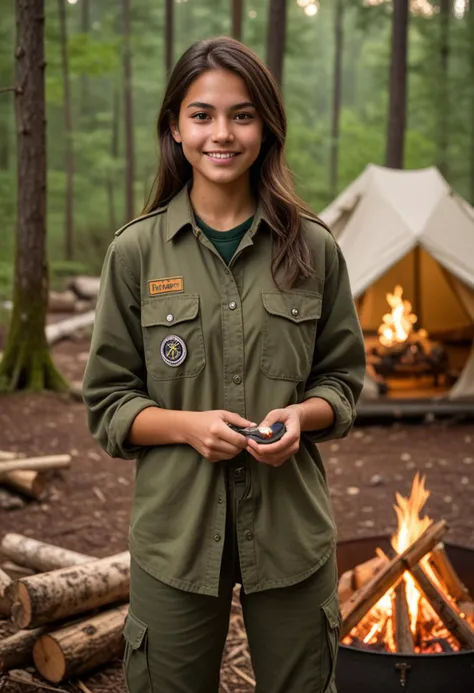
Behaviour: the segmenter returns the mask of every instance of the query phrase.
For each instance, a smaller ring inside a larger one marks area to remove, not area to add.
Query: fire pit
[[[470,693],[474,690],[474,651],[432,654],[416,654],[410,655],[357,649],[340,643],[337,670],[337,693]],[[386,535],[338,542],[337,551],[339,575],[372,558],[378,547],[385,551],[389,551],[390,539]],[[461,579],[470,592],[474,595],[474,551],[470,549],[445,542],[446,551]]]
[[[346,541],[338,544],[339,591],[342,617],[340,654],[337,671],[338,693],[446,693],[468,693],[474,690],[474,550],[444,543],[441,539],[446,529],[445,521],[435,523],[427,516],[421,517],[420,512],[429,496],[424,479],[416,474],[409,499],[396,493],[398,529],[393,538],[379,537]]]

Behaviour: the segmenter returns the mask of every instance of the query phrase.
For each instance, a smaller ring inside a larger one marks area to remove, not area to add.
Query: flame
[[[414,638],[415,652],[441,652],[442,648],[439,642],[434,642],[438,638],[443,639],[455,650],[459,649],[457,642],[445,627],[434,610],[419,591],[410,573],[405,572],[402,578],[405,588],[410,619],[410,629]],[[432,519],[426,515],[421,518],[420,514],[430,494],[425,487],[425,478],[417,473],[414,478],[410,495],[408,499],[397,492],[396,497],[397,504],[393,506],[397,515],[398,529],[391,541],[392,546],[397,553],[403,553],[432,523]],[[387,651],[396,652],[393,615],[394,595],[394,588],[390,588],[362,620],[352,630],[342,641],[346,644],[352,644],[355,639],[367,645],[382,644]],[[446,591],[429,563],[429,553],[419,562],[426,573],[451,602],[455,606],[454,601]],[[386,556],[381,549],[377,549],[378,556]],[[426,647],[423,640],[427,641]]]
[[[380,343],[387,347],[391,347],[395,344],[405,342],[413,330],[413,326],[418,318],[412,311],[412,306],[410,302],[402,298],[403,293],[403,289],[400,285],[396,285],[393,293],[387,293],[386,296],[387,301],[392,309],[391,313],[388,313],[383,316],[383,321],[378,330]]]

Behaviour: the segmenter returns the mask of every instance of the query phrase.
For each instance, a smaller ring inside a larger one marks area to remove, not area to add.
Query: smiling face
[[[174,139],[182,145],[184,155],[192,167],[194,179],[198,178],[214,184],[224,185],[248,178],[250,168],[259,155],[262,141],[263,123],[252,102],[245,82],[233,72],[222,69],[212,69],[199,76],[191,85],[181,104],[178,123],[171,123],[171,130]]]

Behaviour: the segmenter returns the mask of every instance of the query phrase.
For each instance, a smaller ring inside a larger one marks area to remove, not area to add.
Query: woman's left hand
[[[285,408],[276,409],[269,412],[265,418],[258,427],[269,426],[277,422],[285,423],[286,428],[286,432],[280,440],[272,444],[260,444],[250,439],[248,441],[247,451],[258,461],[276,467],[280,466],[299,450],[301,430],[301,424],[299,415],[297,405],[291,405]]]

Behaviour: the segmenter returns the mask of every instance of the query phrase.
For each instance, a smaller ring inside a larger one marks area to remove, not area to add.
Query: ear
[[[170,121],[170,130],[173,138],[177,143],[181,143],[182,141],[177,122],[173,119],[171,120]]]

